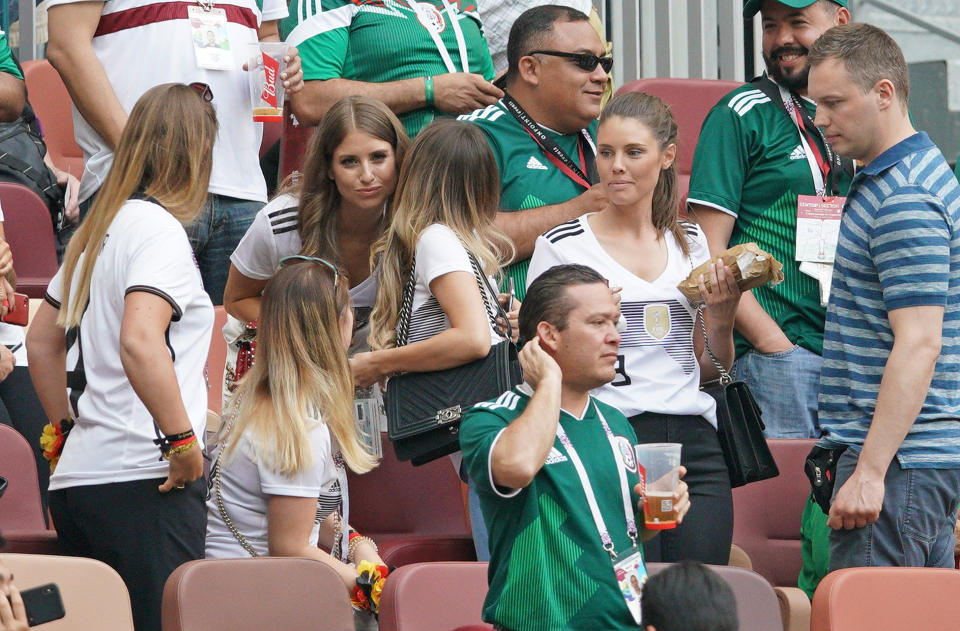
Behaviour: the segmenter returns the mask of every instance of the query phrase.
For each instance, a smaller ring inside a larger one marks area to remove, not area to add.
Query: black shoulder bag
[[[507,339],[492,346],[487,356],[464,365],[440,371],[403,373],[389,379],[385,396],[385,404],[388,421],[388,433],[399,460],[411,460],[414,465],[421,465],[459,450],[459,428],[463,413],[476,403],[496,398],[508,389],[523,381],[516,347],[510,339],[509,321],[496,299],[496,308],[491,307],[489,296],[496,296],[474,256],[470,254],[471,265],[490,321],[496,328],[496,314],[501,314],[507,323]],[[415,283],[415,265],[404,287],[398,327],[397,346],[407,345],[408,341]]]
[[[763,433],[765,428],[761,416],[761,411],[746,383],[734,380],[710,350],[708,343],[702,308],[697,308],[705,346],[711,360],[720,374],[721,378],[701,384],[701,390],[709,394],[715,399],[719,440],[728,469],[732,488],[778,476],[779,471]]]

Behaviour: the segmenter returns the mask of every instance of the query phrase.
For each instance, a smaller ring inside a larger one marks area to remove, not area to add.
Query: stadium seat
[[[354,631],[354,620],[348,594],[337,572],[320,561],[300,558],[265,557],[253,559],[206,559],[188,562],[176,569],[167,580],[163,594],[162,631],[257,631],[272,630],[295,631]]]
[[[0,561],[13,572],[16,584],[20,591],[54,582],[58,587],[66,614],[64,618],[38,626],[45,631],[72,631],[85,630],[108,631],[134,631],[128,590],[120,576],[110,567],[102,562],[87,558],[20,554],[0,554]]]
[[[942,568],[867,567],[837,570],[827,575],[818,586],[813,599],[810,631],[900,631],[913,629],[925,631],[954,631],[960,627],[960,573],[954,569]]]
[[[222,411],[222,390],[227,348],[222,330],[227,318],[226,312],[223,306],[215,306],[215,317],[208,355],[206,376],[207,374],[208,400],[207,409],[219,415]]]
[[[379,619],[380,631],[447,631],[459,627],[467,627],[471,629],[493,629],[483,623],[481,617],[482,605],[488,591],[487,576],[487,563],[475,562],[447,562],[443,563],[418,563],[398,568],[387,578],[381,598]]]
[[[301,171],[302,162],[309,143],[317,127],[307,127],[292,123],[293,117],[289,100],[284,104],[284,119],[281,140],[280,163],[279,167],[278,182],[281,182],[294,171]]]
[[[34,453],[26,439],[10,426],[0,424],[0,475],[7,480],[7,487],[0,500],[0,532],[7,541],[6,552],[33,554],[57,554],[56,532],[48,529],[44,519]]]
[[[648,78],[629,82],[617,90],[617,94],[629,92],[644,92],[657,96],[670,105],[678,126],[678,152],[679,192],[681,213],[685,212],[686,201],[694,151],[699,137],[703,121],[711,108],[726,94],[743,84],[739,82],[723,80],[663,78]]]
[[[55,241],[49,210],[39,196],[29,189],[19,184],[0,182],[0,204],[4,217],[3,226],[5,237],[11,248],[18,280],[17,289],[31,298],[42,298],[49,282],[58,269]]]
[[[75,141],[71,103],[71,98],[57,71],[45,60],[23,61],[24,78],[31,105],[42,126],[48,151],[55,165],[62,170],[70,172],[79,179],[82,175],[84,159],[82,151]]]
[[[776,594],[768,582],[759,574],[740,567],[720,566],[708,566],[725,580],[734,592],[741,631],[783,631],[780,608]],[[651,577],[670,566],[666,563],[649,563],[646,568]]]
[[[360,532],[374,539],[378,545],[381,558],[389,565],[399,566],[413,563],[437,561],[476,561],[475,551],[461,493],[461,483],[449,458],[442,458],[416,468],[409,463],[397,461],[393,447],[386,434],[382,434],[384,456],[379,466],[368,473],[358,476],[348,470],[349,506],[349,523]]]

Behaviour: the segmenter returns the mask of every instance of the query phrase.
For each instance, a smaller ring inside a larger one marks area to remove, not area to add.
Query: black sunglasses
[[[205,102],[212,102],[214,97],[212,90],[208,84],[201,82],[193,82],[188,85],[197,92]]]
[[[606,74],[610,72],[614,61],[612,56],[599,57],[590,53],[576,53],[546,50],[537,50],[529,52],[530,55],[539,54],[568,58],[574,61],[575,65],[582,70],[586,72],[592,72],[599,64]]]

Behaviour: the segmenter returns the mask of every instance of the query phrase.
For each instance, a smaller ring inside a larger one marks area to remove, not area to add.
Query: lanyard
[[[569,178],[582,187],[589,189],[591,185],[599,180],[595,166],[596,148],[586,129],[582,130],[578,136],[578,156],[580,160],[580,165],[576,164],[566,153],[529,115],[511,95],[505,93],[501,102],[506,106],[511,115],[519,122],[544,153],[548,159]],[[584,144],[588,145],[589,151],[584,151]]]
[[[447,0],[442,0],[450,25],[454,32],[458,47],[462,72],[469,72],[467,50],[462,30],[459,24],[458,17],[451,3]],[[437,29],[423,26],[429,32],[448,72],[453,73],[458,72],[443,42]],[[437,11],[436,7],[428,3],[411,2],[412,7],[419,17],[428,11]],[[428,8],[420,6],[427,4]],[[429,19],[424,16],[424,20]]]
[[[611,537],[600,512],[594,492],[587,476],[586,470],[576,450],[562,426],[558,422],[556,433],[576,471],[583,489],[596,527],[601,539],[604,550],[610,554],[612,560],[616,560],[617,556]],[[622,494],[627,533],[634,545],[636,546],[637,528],[632,507],[629,486],[624,468],[621,463],[621,456],[615,444],[614,436],[598,406],[591,400],[587,405],[594,405],[600,421],[605,433],[617,467]]]

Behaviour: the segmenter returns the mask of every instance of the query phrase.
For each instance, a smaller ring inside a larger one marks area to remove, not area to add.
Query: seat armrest
[[[784,631],[810,631],[811,603],[804,590],[794,587],[774,587],[780,606]]]

